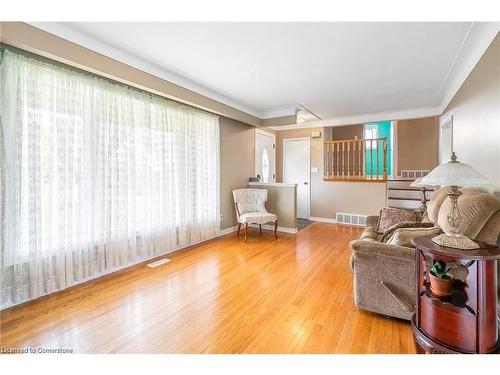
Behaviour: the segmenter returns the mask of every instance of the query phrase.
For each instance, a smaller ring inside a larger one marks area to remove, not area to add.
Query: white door
[[[255,176],[260,177],[260,181],[266,183],[271,183],[275,182],[275,135],[271,133],[256,129],[255,132]]]
[[[283,182],[288,183],[297,184],[297,218],[309,219],[310,186],[310,138],[295,138],[293,139],[285,139],[283,142]]]

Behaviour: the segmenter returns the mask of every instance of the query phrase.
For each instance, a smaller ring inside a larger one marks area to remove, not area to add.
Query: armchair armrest
[[[377,256],[393,258],[399,259],[401,260],[415,262],[415,251],[413,248],[402,246],[396,245],[392,245],[375,241],[358,240],[350,241],[350,247],[353,253],[355,259],[357,254],[364,256]]]
[[[377,215],[370,215],[366,217],[366,226],[369,227],[376,227],[378,222],[379,216]]]
[[[409,320],[414,310],[415,290],[415,252],[413,248],[367,240],[357,240],[349,242],[352,250],[351,265],[354,277],[353,284],[355,305],[361,309],[399,318]]]

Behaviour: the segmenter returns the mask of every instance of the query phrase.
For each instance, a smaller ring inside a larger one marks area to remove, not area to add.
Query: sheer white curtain
[[[219,229],[219,124],[217,116],[110,82],[75,70],[29,56],[14,50],[4,49],[0,67],[1,123],[0,144],[1,178],[0,191],[1,307],[7,306],[43,295],[183,245],[214,237]]]

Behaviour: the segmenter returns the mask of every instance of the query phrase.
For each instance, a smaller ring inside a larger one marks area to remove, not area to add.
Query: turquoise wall
[[[392,167],[391,163],[392,155],[392,142],[391,133],[392,123],[389,119],[388,121],[386,121],[367,123],[364,125],[376,125],[378,130],[378,138],[387,138],[387,170],[388,176],[391,176]],[[382,142],[379,142],[377,151],[373,150],[371,153],[369,149],[366,152],[366,174],[368,175],[372,174],[371,167],[371,159],[373,156],[373,174],[383,176],[383,151]],[[377,172],[376,167],[377,154],[378,152],[379,163],[379,167]]]

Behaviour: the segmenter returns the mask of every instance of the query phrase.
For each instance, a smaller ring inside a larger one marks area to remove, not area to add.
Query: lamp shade
[[[435,168],[427,175],[423,177],[420,183],[426,185],[457,186],[461,187],[470,186],[475,186],[488,185],[488,179],[482,175],[470,165],[456,161],[456,157],[454,154],[450,162],[442,164]]]
[[[424,177],[419,177],[410,184],[411,187],[421,187],[419,188],[428,187],[432,187],[435,185],[432,185],[426,184],[422,182],[423,178]]]

